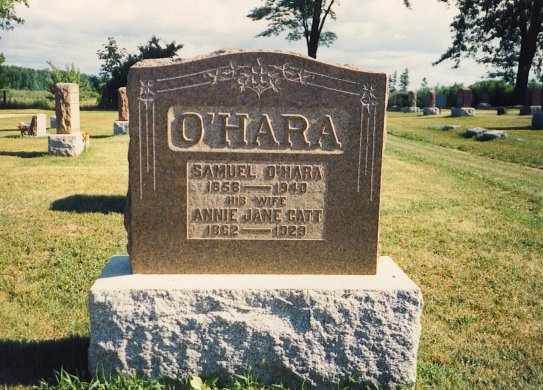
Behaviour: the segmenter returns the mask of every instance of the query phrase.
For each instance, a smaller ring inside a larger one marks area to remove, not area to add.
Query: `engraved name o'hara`
[[[332,115],[316,115],[309,117],[298,114],[267,114],[216,112],[201,113],[197,112],[176,110],[170,122],[173,130],[177,135],[175,142],[184,148],[189,148],[202,143],[212,148],[257,149],[263,148],[268,150],[279,149],[304,150],[341,150],[342,144],[338,136],[338,130]]]

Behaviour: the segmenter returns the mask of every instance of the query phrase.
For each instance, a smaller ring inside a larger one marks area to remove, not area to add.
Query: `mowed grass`
[[[531,130],[531,116],[518,116],[518,110],[510,110],[508,115],[500,116],[496,115],[496,110],[476,110],[476,116],[470,117],[450,117],[450,110],[443,110],[442,115],[432,116],[424,116],[420,114],[388,113],[388,133],[399,137],[465,151],[494,159],[516,163],[534,167],[543,168],[543,131]],[[502,129],[508,133],[508,137],[498,142],[481,142],[472,138],[468,139],[463,136],[466,128],[483,127],[491,130],[496,129]],[[444,131],[437,128],[445,125],[458,125],[463,127],[450,131]]]
[[[381,253],[392,257],[421,288],[425,299],[418,364],[418,388],[543,388],[543,171],[536,168],[542,132],[517,130],[526,141],[519,147],[509,141],[518,136],[510,134],[510,139],[482,143],[427,127],[443,124],[494,127],[525,126],[529,119],[516,116],[500,117],[485,114],[474,118],[427,118],[404,114],[391,114],[389,118],[389,131],[383,169],[381,236]],[[0,119],[0,332],[3,342],[53,340],[89,335],[87,300],[90,287],[111,255],[125,252],[126,239],[120,211],[127,186],[127,156],[128,136],[109,137],[116,112],[82,112],[82,128],[91,133],[91,148],[79,158],[57,158],[46,155],[47,140],[11,138],[19,118]]]

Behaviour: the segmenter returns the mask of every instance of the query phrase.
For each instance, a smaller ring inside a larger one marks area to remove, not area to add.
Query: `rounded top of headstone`
[[[214,58],[228,56],[244,54],[248,55],[269,54],[267,53],[279,54],[307,60],[338,67],[349,69],[355,71],[360,71],[368,73],[385,73],[383,72],[370,70],[351,64],[334,64],[319,60],[313,58],[300,53],[277,50],[266,50],[262,49],[256,50],[230,48],[218,50],[210,53],[189,58],[173,58],[145,59],[140,61],[131,67],[134,68],[147,68],[159,66],[164,66],[182,64]]]

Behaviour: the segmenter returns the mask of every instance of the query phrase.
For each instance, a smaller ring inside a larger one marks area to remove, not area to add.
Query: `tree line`
[[[55,67],[51,69],[35,69],[9,65],[1,67],[0,75],[0,88],[4,89],[27,90],[48,90],[53,79],[60,79],[62,82],[63,76],[58,74],[66,71]],[[98,93],[100,88],[100,81],[97,76],[81,73],[78,78],[82,84],[86,84],[91,92]],[[77,72],[74,65],[67,67],[73,72]]]

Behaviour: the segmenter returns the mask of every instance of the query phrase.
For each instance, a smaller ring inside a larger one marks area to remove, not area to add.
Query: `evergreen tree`
[[[398,77],[397,75],[397,71],[393,71],[395,72],[389,77],[389,91],[391,95],[397,91],[397,87],[396,86]]]
[[[400,75],[399,88],[400,86],[400,92],[405,93],[407,93],[409,85],[409,73],[408,68],[405,68],[404,72]]]

